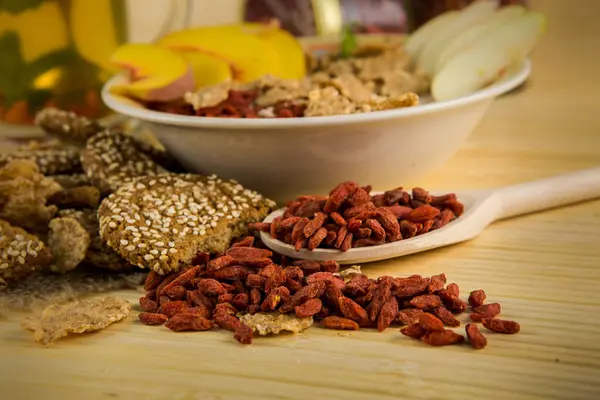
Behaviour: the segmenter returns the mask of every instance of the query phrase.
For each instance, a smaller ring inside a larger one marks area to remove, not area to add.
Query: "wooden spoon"
[[[272,251],[297,259],[321,261],[328,260],[335,260],[341,264],[356,264],[394,258],[466,241],[476,237],[489,225],[495,221],[593,199],[600,198],[600,168],[593,168],[526,183],[490,190],[482,190],[457,192],[457,197],[465,206],[464,214],[444,227],[413,238],[371,247],[353,248],[345,252],[333,249],[316,249],[312,251],[307,249],[295,250],[293,246],[272,238],[268,233],[261,232],[261,239]],[[275,218],[283,214],[283,208],[268,215],[263,222],[270,222]],[[432,194],[443,194],[449,192],[437,193]]]

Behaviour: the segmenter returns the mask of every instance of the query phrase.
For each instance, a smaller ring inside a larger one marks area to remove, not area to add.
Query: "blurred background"
[[[2,0],[0,6],[0,122],[18,126],[31,125],[36,111],[49,105],[67,109],[95,119],[106,115],[107,111],[99,98],[99,89],[112,73],[108,60],[113,51],[124,42],[151,42],[160,35],[188,26],[229,24],[244,21],[267,21],[277,18],[282,27],[297,36],[315,36],[328,37],[340,35],[344,26],[352,26],[354,31],[362,33],[408,33],[433,17],[449,9],[460,9],[473,1],[463,0],[202,0]],[[503,0],[504,4],[527,2]]]

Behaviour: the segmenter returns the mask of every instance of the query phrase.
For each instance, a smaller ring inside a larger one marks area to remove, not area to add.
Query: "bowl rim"
[[[531,73],[531,62],[528,58],[506,70],[510,72],[490,85],[471,94],[454,99],[398,109],[355,114],[296,118],[259,118],[255,119],[237,118],[225,118],[188,116],[150,110],[137,105],[127,104],[133,101],[111,93],[110,87],[125,78],[121,75],[114,76],[106,82],[101,91],[101,97],[106,106],[118,113],[147,122],[175,126],[216,129],[241,129],[245,130],[266,129],[296,129],[317,126],[330,126],[377,122],[419,116],[449,110],[496,97],[509,91],[524,82]]]

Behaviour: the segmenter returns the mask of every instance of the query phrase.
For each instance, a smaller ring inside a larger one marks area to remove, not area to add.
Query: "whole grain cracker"
[[[47,205],[47,200],[52,196],[62,190],[61,186],[53,180],[41,175],[37,165],[32,161],[19,159],[10,162],[0,169],[0,217],[14,225],[33,230],[46,230],[48,223],[57,211],[57,207],[53,205]]]
[[[52,260],[52,255],[50,251],[39,238],[30,234],[21,228],[10,225],[7,221],[0,220],[0,281],[5,283],[0,286],[4,286],[14,281],[21,279],[35,271],[46,268]]]
[[[40,127],[49,134],[64,140],[82,144],[86,142],[91,137],[103,130],[103,126],[98,122],[76,114],[73,112],[63,110],[52,107],[48,107],[38,112],[35,117],[35,124]]]
[[[97,215],[97,210],[87,209],[83,210],[65,209],[58,212],[58,217],[67,217],[75,219],[86,231],[90,238],[90,244],[84,260],[82,262],[84,265],[107,270],[123,272],[132,270],[134,267],[126,261],[117,253],[104,242],[99,233],[99,227]]]
[[[182,266],[189,265],[199,252],[219,253],[225,251],[234,237],[246,233],[248,222],[261,221],[275,204],[257,193],[244,188],[235,181],[224,181],[215,176],[206,177],[192,174],[160,174],[162,175],[139,178],[121,188],[103,200],[98,212],[100,227],[100,234],[107,244],[129,262],[142,268],[149,268],[161,274],[165,274],[177,270]]]
[[[140,150],[135,140],[127,134],[106,130],[89,139],[82,155],[82,166],[89,180],[104,194],[112,193],[122,185],[129,182],[135,177],[151,175],[166,172],[164,168],[157,164],[151,157]]]
[[[47,143],[31,142],[27,145],[18,147],[12,151],[0,153],[0,167],[4,166],[13,160],[22,160],[24,159],[33,161],[38,167],[40,172],[45,175],[66,174],[81,172],[80,154],[79,149],[69,146],[57,141],[52,141]]]
[[[313,323],[313,318],[311,317],[299,318],[292,314],[268,313],[256,313],[254,314],[243,314],[237,315],[241,322],[249,326],[252,330],[260,335],[278,334],[285,330],[293,333],[298,333],[310,327]]]
[[[69,217],[62,217],[51,220],[49,224],[50,232],[49,231],[48,243],[53,255],[53,261],[49,268],[54,272],[64,273],[77,267],[85,258],[90,245],[90,236],[88,233],[75,218]]]
[[[114,323],[122,320],[130,314],[131,305],[127,300],[115,297],[109,296],[95,299],[76,301],[62,305],[51,305],[45,308],[38,317],[26,317],[22,322],[22,328],[34,332],[34,340],[48,346],[57,340],[72,334],[78,334],[101,330]]]

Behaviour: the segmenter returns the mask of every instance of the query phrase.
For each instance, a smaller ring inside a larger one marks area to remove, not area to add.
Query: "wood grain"
[[[514,336],[488,334],[489,348],[477,351],[465,346],[432,349],[409,339],[390,328],[384,333],[371,332],[339,333],[314,327],[302,334],[258,339],[249,348],[237,344],[228,332],[172,333],[163,328],[147,327],[135,322],[135,316],[100,333],[57,343],[54,349],[37,347],[11,316],[0,324],[0,385],[3,399],[114,399],[427,399],[600,399],[600,290],[600,202],[597,201],[499,222],[489,227],[484,234],[470,242],[399,259],[371,264],[364,268],[371,275],[418,273],[428,275],[444,272],[466,292],[483,287],[491,300],[502,303],[504,317],[521,322],[522,332]],[[533,56],[533,74],[526,88],[497,100],[473,136],[465,144],[459,154],[440,171],[419,184],[425,187],[464,189],[501,186],[600,165],[600,84],[597,46],[600,29],[595,16],[596,1],[533,0],[530,5],[548,15],[549,31]],[[139,293],[119,292],[134,302]]]

